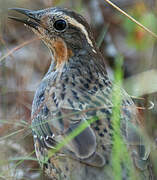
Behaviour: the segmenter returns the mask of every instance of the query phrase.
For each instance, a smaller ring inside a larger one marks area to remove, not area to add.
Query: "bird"
[[[22,18],[10,16],[11,19],[23,23],[31,29],[45,44],[51,52],[51,65],[41,81],[36,91],[32,105],[32,131],[36,155],[41,166],[47,175],[54,180],[100,180],[104,179],[108,180],[112,180],[116,179],[113,172],[112,159],[112,152],[114,139],[113,136],[114,129],[112,116],[114,106],[112,100],[114,83],[107,74],[105,60],[97,47],[91,28],[84,17],[70,9],[58,7],[47,8],[49,9],[35,10],[31,10],[20,8],[10,8],[27,18]],[[123,88],[119,87],[119,91],[122,101],[120,107],[120,134],[130,155],[133,166],[138,178],[144,180],[153,179],[151,168],[151,164],[149,159],[150,153],[143,136],[140,132],[139,114],[133,101]],[[122,179],[130,179],[128,163],[121,163],[122,173]],[[66,138],[73,134],[72,138]],[[82,130],[78,131],[82,126]]]

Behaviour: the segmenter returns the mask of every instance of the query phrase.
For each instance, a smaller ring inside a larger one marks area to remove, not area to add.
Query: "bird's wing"
[[[34,138],[38,138],[38,140],[40,143],[42,147],[56,148],[56,146],[60,143],[64,143],[64,152],[69,154],[71,157],[90,165],[99,167],[103,166],[105,162],[103,157],[98,153],[96,152],[96,148],[97,144],[96,141],[96,137],[93,130],[90,126],[86,120],[85,115],[80,111],[73,109],[61,108],[60,110],[55,112],[55,114],[51,112],[49,112],[45,117],[45,113],[41,115],[42,114],[38,115],[33,121],[32,124],[34,135],[35,133]],[[71,136],[72,134],[72,138],[68,142],[64,141],[66,138]],[[84,130],[77,133],[77,131],[78,131],[81,124]],[[44,107],[43,109],[41,112],[44,112]],[[46,105],[45,109],[47,109]]]

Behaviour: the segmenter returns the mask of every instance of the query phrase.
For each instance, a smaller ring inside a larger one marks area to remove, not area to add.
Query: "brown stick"
[[[30,40],[26,41],[23,43],[10,50],[10,51],[0,58],[0,62],[12,54],[16,51],[29,44],[35,41],[41,39],[37,37],[35,38],[34,38]]]
[[[128,14],[113,3],[109,0],[105,0],[105,1],[120,12],[124,15],[128,17],[130,20],[134,22],[144,30],[150,34],[154,37],[157,38],[157,35],[149,29],[140,23]]]

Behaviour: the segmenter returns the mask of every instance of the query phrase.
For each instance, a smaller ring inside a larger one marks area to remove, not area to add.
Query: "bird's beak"
[[[28,18],[22,19],[17,17],[9,16],[9,18],[19,22],[21,22],[29,26],[30,27],[37,29],[38,29],[38,28],[40,25],[40,20],[41,19],[37,18],[37,14],[36,11],[26,9],[20,8],[11,8],[8,10],[13,10],[18,12],[19,13],[23,14]]]

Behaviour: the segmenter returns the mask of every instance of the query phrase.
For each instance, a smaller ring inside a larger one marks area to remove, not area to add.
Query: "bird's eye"
[[[54,26],[54,28],[58,31],[64,31],[66,29],[67,25],[66,21],[62,19],[58,19],[60,20],[56,20],[53,26]]]

